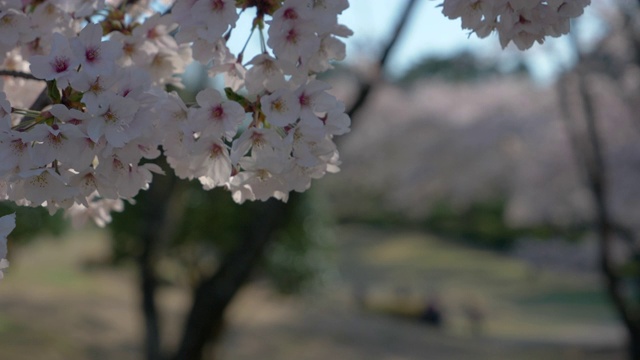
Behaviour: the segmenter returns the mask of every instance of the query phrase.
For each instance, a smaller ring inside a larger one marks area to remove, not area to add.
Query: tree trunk
[[[629,360],[640,360],[640,329],[635,329],[635,331],[630,332],[628,347]]]
[[[180,195],[176,176],[169,172],[169,176],[156,176],[146,195],[147,201],[143,202],[147,205],[143,210],[142,217],[142,223],[140,231],[141,251],[137,259],[140,281],[141,306],[144,319],[145,336],[144,351],[146,360],[163,360],[162,356],[158,310],[155,297],[158,284],[155,268],[158,252],[163,244],[167,243],[174,230],[176,223],[181,220],[182,207],[176,207],[176,201]],[[166,171],[166,164],[162,163]]]
[[[274,232],[281,224],[283,219],[287,216],[286,212],[292,208],[291,204],[286,204],[274,199],[272,199],[264,203],[254,204],[260,207],[260,211],[256,212],[255,220],[248,224],[246,235],[239,245],[226,257],[218,270],[213,276],[201,282],[195,290],[193,303],[184,327],[183,335],[178,350],[172,359],[177,360],[201,360],[203,356],[203,350],[206,344],[211,341],[215,331],[222,329],[224,312],[233,298],[241,287],[247,280],[252,270],[259,260]],[[292,193],[288,202],[295,201],[298,195]]]

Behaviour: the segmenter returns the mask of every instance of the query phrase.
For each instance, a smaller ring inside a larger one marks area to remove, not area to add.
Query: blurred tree
[[[559,97],[564,114],[565,125],[571,139],[576,159],[584,167],[583,176],[593,198],[595,232],[598,236],[599,248],[599,260],[605,286],[611,300],[627,330],[629,360],[640,360],[640,239],[637,224],[624,224],[616,218],[612,210],[611,199],[611,187],[612,171],[608,165],[607,140],[602,131],[603,112],[598,110],[602,103],[596,94],[596,82],[606,81],[615,85],[616,95],[624,101],[632,114],[637,105],[638,87],[628,85],[628,75],[640,69],[640,34],[637,29],[640,24],[640,11],[637,4],[620,3],[619,15],[622,20],[621,25],[616,27],[591,51],[587,52],[580,48],[574,36],[574,46],[579,62],[572,71],[567,71],[558,82]],[[618,42],[624,43],[630,51],[619,52]],[[621,244],[625,250],[622,256],[615,251]],[[638,123],[637,111],[633,120]]]
[[[519,62],[512,68],[507,70],[501,69],[496,60],[482,60],[476,55],[466,51],[447,57],[428,57],[419,62],[404,73],[397,82],[402,86],[409,86],[418,81],[424,79],[438,79],[449,82],[466,82],[482,80],[492,76],[503,74],[515,74],[528,75],[529,71],[525,63]]]
[[[487,247],[498,250],[507,250],[519,239],[526,238],[547,239],[559,236],[568,240],[576,240],[584,236],[586,229],[582,227],[562,227],[551,225],[540,224],[536,226],[522,227],[512,227],[506,221],[506,200],[490,200],[482,202],[476,202],[463,209],[458,209],[451,206],[449,202],[442,201],[435,205],[427,217],[424,224],[427,230],[446,237],[460,240],[475,246]]]

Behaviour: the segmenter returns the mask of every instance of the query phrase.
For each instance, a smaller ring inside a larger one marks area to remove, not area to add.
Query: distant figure
[[[355,283],[352,288],[353,292],[353,299],[356,306],[360,309],[365,309],[367,305],[367,289],[365,285],[359,283]]]
[[[478,299],[474,299],[467,302],[464,306],[464,312],[469,322],[470,330],[472,335],[479,336],[483,331],[486,316],[486,312],[480,301]]]
[[[443,315],[442,310],[437,299],[431,298],[427,303],[426,307],[420,317],[420,321],[432,326],[437,327],[441,327],[443,323]]]

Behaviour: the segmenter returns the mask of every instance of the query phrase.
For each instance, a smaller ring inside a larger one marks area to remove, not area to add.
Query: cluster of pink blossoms
[[[46,206],[52,213],[63,208],[78,218],[88,216],[102,224],[108,221],[109,210],[121,207],[121,200],[132,198],[152,181],[153,173],[161,173],[161,168],[148,161],[164,153],[178,177],[199,180],[206,190],[219,186],[229,189],[236,201],[265,200],[273,196],[286,201],[289,191],[305,191],[313,179],[338,170],[338,153],[332,139],[349,131],[350,121],[342,104],[327,92],[329,86],[315,78],[315,74],[331,68],[330,61],[345,58],[345,47],[336,36],[350,36],[350,31],[337,23],[337,15],[349,6],[346,0],[323,0],[253,1],[258,10],[254,24],[259,32],[268,26],[268,40],[263,45],[265,51],[246,62],[228,50],[226,41],[239,16],[236,0],[177,1],[168,13],[142,17],[136,21],[127,19],[118,9],[96,1],[82,1],[74,7],[67,1],[51,0],[29,4],[15,0],[3,3],[0,24],[12,23],[10,41],[3,36],[5,61],[14,64],[26,63],[32,75],[47,82],[49,94],[54,104],[42,111],[32,112],[12,109],[4,93],[0,93],[0,196],[22,205]],[[209,66],[211,75],[223,74],[229,89],[225,96],[211,87],[200,92],[195,106],[188,107],[176,94],[164,91],[167,85],[181,86],[179,75],[193,58]],[[96,23],[82,24],[85,18],[97,19]],[[80,13],[69,10],[86,9]]]
[[[122,209],[123,201],[132,199],[140,190],[147,189],[154,175],[163,171],[151,161],[163,153],[178,177],[199,180],[204,188],[225,187],[236,201],[263,200],[273,197],[286,201],[290,191],[306,191],[312,180],[338,170],[339,160],[333,137],[349,131],[350,121],[343,104],[327,92],[329,86],[316,78],[316,74],[329,70],[332,61],[345,58],[345,46],[339,38],[351,35],[351,31],[337,22],[337,16],[349,6],[347,0],[177,0],[164,15],[141,10],[136,17],[125,11],[127,4],[106,3],[102,0],[1,0],[0,5],[0,69],[28,73],[46,82],[46,92],[52,104],[43,109],[18,109],[9,104],[7,94],[26,83],[20,77],[5,77],[0,94],[0,199],[13,201],[19,205],[47,207],[52,214],[62,208],[78,224],[90,219],[101,225],[110,221],[110,211]],[[222,73],[225,79],[225,93],[208,87],[197,94],[197,104],[188,107],[175,92],[166,92],[167,86],[181,87],[180,75],[193,59],[208,66],[211,77]],[[248,7],[255,7],[254,32],[260,32],[262,51],[246,61],[244,53],[232,54],[227,45],[240,13]],[[6,266],[6,239],[0,245],[0,270]],[[0,219],[6,222],[15,218],[8,216]],[[140,9],[142,2],[131,6]]]
[[[147,189],[154,175],[163,171],[151,161],[163,153],[178,177],[198,180],[204,189],[227,188],[236,202],[274,198],[286,201],[291,191],[306,191],[312,180],[338,170],[339,160],[333,137],[349,132],[350,121],[343,104],[327,92],[330,87],[315,76],[331,68],[331,62],[345,58],[343,38],[352,35],[350,30],[337,22],[338,15],[348,7],[348,0],[175,0],[169,4],[169,10],[162,14],[149,10],[162,1],[86,0],[0,0],[0,70],[7,76],[0,80],[0,200],[9,200],[24,206],[47,207],[52,214],[62,208],[77,224],[91,219],[101,226],[110,221],[110,211],[123,209],[123,200],[130,200],[141,190]],[[513,40],[521,50],[548,36],[557,36],[569,31],[569,20],[581,14],[591,0],[444,0],[443,13],[450,18],[462,18],[462,26],[484,37],[496,29],[503,47]],[[197,104],[189,106],[175,93],[166,91],[168,86],[181,88],[181,75],[193,60],[208,66],[210,76],[224,75],[225,92],[207,88],[196,95]],[[240,15],[249,8],[255,8],[252,33],[259,33],[262,51],[257,54],[232,53],[227,46]],[[52,104],[42,109],[22,109],[7,100],[20,97],[14,92],[25,89],[30,75],[46,83],[46,94]],[[6,237],[15,225],[15,215],[0,216],[0,279],[6,266]]]
[[[585,7],[590,4],[591,0],[444,0],[442,6],[444,15],[451,19],[461,18],[463,29],[468,29],[476,33],[478,37],[483,38],[495,31],[499,34],[500,43],[504,49],[512,40],[521,51],[530,48],[535,42],[543,43],[546,36],[557,37],[568,33],[570,28],[570,20],[579,16],[583,13]]]

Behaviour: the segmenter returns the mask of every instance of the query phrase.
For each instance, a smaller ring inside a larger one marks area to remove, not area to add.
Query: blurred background
[[[351,6],[340,19],[356,33],[347,42],[348,59],[323,76],[352,114],[352,131],[338,140],[343,170],[315,182],[309,192],[292,196],[288,204],[272,202],[235,205],[225,191],[204,192],[199,186],[167,177],[159,178],[105,228],[71,229],[59,214],[53,218],[39,210],[8,207],[1,212],[17,211],[18,226],[10,238],[10,266],[0,287],[0,349],[5,359],[382,359],[640,359],[640,193],[637,189],[640,178],[640,27],[638,5],[631,1],[596,1],[573,27],[573,35],[547,41],[524,52],[500,48],[495,36],[480,41],[440,14],[437,1],[351,0]],[[186,98],[205,84],[192,81]],[[198,79],[196,68],[189,78]]]

